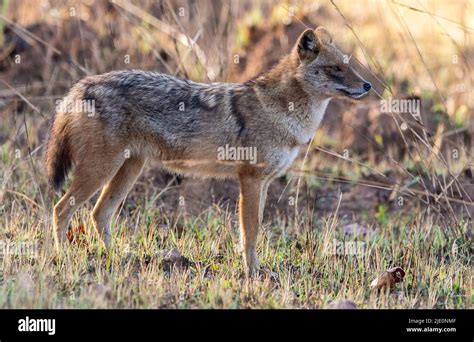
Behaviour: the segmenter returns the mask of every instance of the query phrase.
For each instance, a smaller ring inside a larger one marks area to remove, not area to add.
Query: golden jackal
[[[241,244],[246,274],[254,274],[258,269],[256,246],[258,229],[262,219],[268,185],[291,165],[301,146],[308,144],[319,125],[329,101],[333,97],[361,98],[372,86],[360,77],[344,60],[344,55],[334,44],[328,32],[323,27],[302,32],[290,54],[283,58],[272,70],[242,84],[215,83],[202,84],[164,74],[134,70],[123,70],[86,78],[75,85],[59,106],[50,133],[47,150],[47,170],[51,183],[56,189],[60,187],[70,167],[74,165],[74,177],[67,192],[54,207],[53,219],[56,247],[65,239],[69,222],[75,210],[101,188],[101,193],[91,215],[96,229],[108,248],[111,241],[110,223],[113,215],[134,184],[148,158],[157,158],[165,169],[182,174],[203,177],[234,177],[240,180],[240,216]],[[76,102],[88,103],[92,110],[77,109]]]

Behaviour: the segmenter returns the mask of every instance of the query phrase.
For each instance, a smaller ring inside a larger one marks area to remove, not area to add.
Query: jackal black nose
[[[365,91],[369,91],[371,88],[372,87],[370,82],[365,82],[363,85],[363,87]]]

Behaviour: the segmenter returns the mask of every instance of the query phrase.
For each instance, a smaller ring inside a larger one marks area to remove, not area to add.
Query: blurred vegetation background
[[[255,1],[245,0],[225,2],[215,0],[199,1],[184,0],[140,1],[61,1],[49,0],[13,1],[3,0],[0,9],[0,80],[0,141],[3,145],[3,155],[12,157],[14,149],[5,147],[7,142],[26,155],[35,150],[39,156],[46,135],[48,118],[53,114],[55,101],[63,96],[73,83],[86,76],[123,68],[137,68],[164,72],[204,82],[235,82],[244,81],[272,67],[290,49],[303,29],[323,25],[330,31],[339,47],[351,56],[351,64],[375,86],[371,97],[358,104],[332,101],[322,126],[317,134],[307,162],[296,167],[296,171],[309,171],[316,176],[333,178],[338,175],[347,176],[352,182],[360,180],[360,171],[370,171],[369,164],[385,175],[381,182],[390,187],[404,183],[394,174],[404,177],[422,192],[447,192],[436,177],[440,175],[457,179],[451,185],[468,189],[468,194],[455,189],[451,195],[466,201],[472,193],[468,177],[472,175],[472,134],[474,125],[473,104],[474,24],[473,3],[469,1],[323,1]],[[381,113],[380,99],[421,99],[421,121],[416,121],[410,113]],[[409,129],[404,133],[400,128],[404,122]],[[370,207],[376,210],[378,202],[374,201]],[[468,213],[471,206],[461,205]],[[157,181],[166,184],[168,177]],[[282,182],[281,193],[287,183]]]

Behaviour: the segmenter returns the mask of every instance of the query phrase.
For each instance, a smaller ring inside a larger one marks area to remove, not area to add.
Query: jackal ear
[[[324,27],[320,26],[318,27],[317,27],[315,31],[316,35],[320,41],[326,44],[332,44],[333,42],[333,40],[331,36],[327,30]]]
[[[314,30],[308,29],[302,33],[298,39],[296,46],[296,50],[300,60],[310,60],[315,59],[319,52],[319,43]]]

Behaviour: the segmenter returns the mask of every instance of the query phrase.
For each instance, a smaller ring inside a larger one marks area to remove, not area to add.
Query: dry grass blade
[[[113,0],[112,3],[122,8],[133,15],[148,23],[162,32],[170,36],[175,39],[181,44],[186,47],[193,50],[202,66],[206,68],[207,63],[207,59],[204,51],[200,48],[198,44],[191,39],[185,34],[180,32],[172,26],[160,20],[138,7],[134,5],[127,1],[117,0]]]

